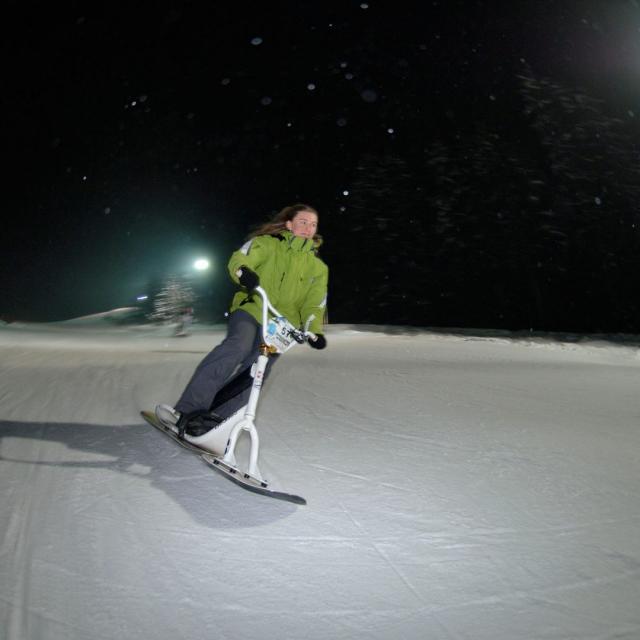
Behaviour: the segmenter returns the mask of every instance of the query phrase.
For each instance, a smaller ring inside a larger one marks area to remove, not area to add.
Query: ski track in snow
[[[636,534],[640,523],[640,398],[636,392],[640,361],[635,348],[603,343],[568,344],[538,339],[530,341],[329,327],[329,349],[319,352],[300,346],[283,356],[265,385],[257,420],[261,441],[260,469],[275,487],[305,496],[309,505],[301,507],[250,494],[215,474],[198,458],[144,424],[138,412],[159,402],[174,402],[199,360],[224,334],[200,326],[178,346],[167,328],[42,325],[7,326],[0,329],[0,575],[0,626],[8,640],[142,639],[277,638],[498,640],[633,639],[640,637],[640,537]],[[246,442],[241,442],[237,457],[247,453]]]

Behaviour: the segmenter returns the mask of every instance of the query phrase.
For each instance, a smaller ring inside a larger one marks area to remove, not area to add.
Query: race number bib
[[[266,340],[267,344],[276,348],[279,353],[283,353],[289,349],[296,342],[293,336],[296,329],[283,317],[274,317],[268,321],[266,329]]]

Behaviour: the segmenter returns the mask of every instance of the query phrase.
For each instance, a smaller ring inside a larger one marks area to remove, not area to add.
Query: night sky
[[[5,161],[0,266],[0,316],[6,320],[59,320],[134,304],[136,297],[170,274],[185,274],[196,257],[209,257],[214,268],[196,282],[200,317],[221,321],[231,293],[225,263],[252,228],[286,205],[302,201],[320,210],[321,255],[330,267],[329,321],[497,329],[640,333],[639,209],[640,205],[640,4],[636,0],[343,2],[175,2],[87,4],[63,2],[45,10],[34,3],[10,2],[3,18],[2,135]]]

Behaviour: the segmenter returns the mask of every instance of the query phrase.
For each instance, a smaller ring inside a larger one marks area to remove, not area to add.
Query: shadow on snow
[[[235,485],[211,469],[196,455],[180,447],[145,424],[118,426],[79,424],[16,422],[0,421],[0,461],[50,467],[107,470],[143,478],[153,487],[161,490],[183,508],[198,523],[214,529],[232,529],[258,526],[287,517],[298,509],[296,505],[251,493]],[[111,457],[111,460],[63,461],[46,459],[46,453],[38,452],[38,459],[6,455],[2,445],[5,438],[18,438],[63,444],[68,449]],[[150,471],[142,471],[146,466]]]

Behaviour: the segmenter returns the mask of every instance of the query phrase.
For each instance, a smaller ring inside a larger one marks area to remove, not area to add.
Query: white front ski
[[[184,439],[179,438],[176,432],[159,422],[153,411],[141,411],[142,417],[151,425],[191,452],[198,454],[208,465],[236,484],[247,490],[277,499],[283,500],[302,505],[306,504],[306,499],[296,495],[269,489],[267,483],[240,470],[219,457]]]
[[[247,473],[242,471],[227,463],[221,458],[209,453],[201,454],[202,459],[211,467],[236,484],[250,491],[277,499],[291,502],[296,504],[307,505],[306,501],[303,497],[288,493],[269,489],[267,483],[256,478]]]

